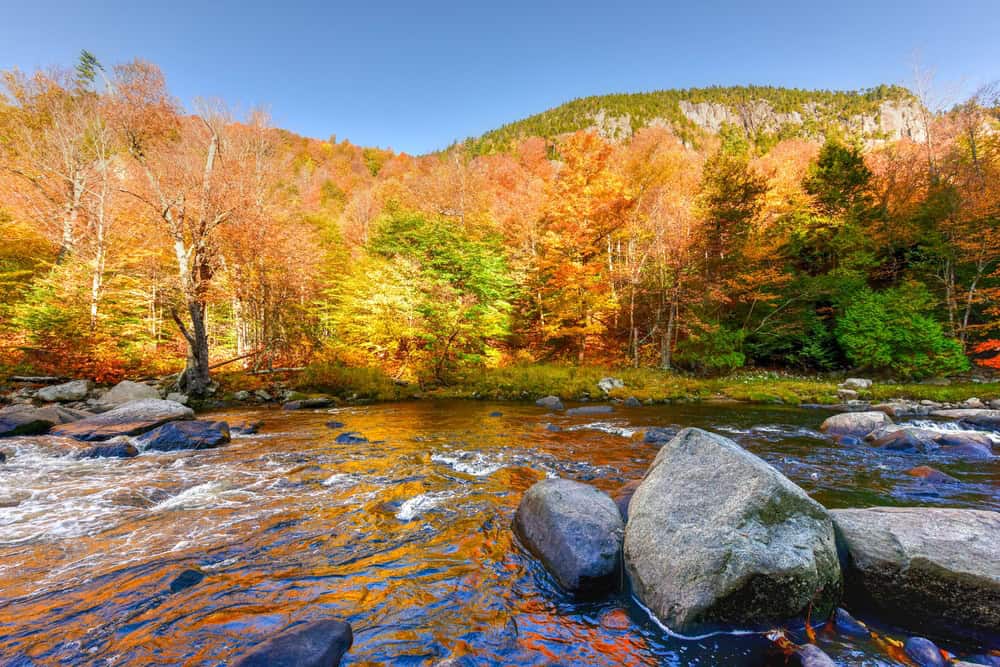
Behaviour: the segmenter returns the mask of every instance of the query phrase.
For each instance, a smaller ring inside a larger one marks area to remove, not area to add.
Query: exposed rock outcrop
[[[193,419],[194,413],[192,409],[174,402],[158,399],[144,399],[123,404],[107,412],[55,427],[50,431],[54,435],[66,436],[85,441],[100,441],[123,435],[140,435],[170,421]]]
[[[192,420],[194,421],[175,421],[167,423],[148,432],[136,439],[146,451],[161,451],[165,452],[182,450],[214,448],[230,442],[231,437],[228,423],[221,421]]]
[[[44,387],[38,390],[36,397],[40,400],[50,402],[69,402],[80,401],[86,399],[91,387],[90,382],[86,380],[75,380],[68,382]]]
[[[339,665],[344,655],[353,643],[352,627],[347,622],[328,620],[308,623],[294,627],[260,644],[250,653],[234,662],[234,667],[332,667]]]

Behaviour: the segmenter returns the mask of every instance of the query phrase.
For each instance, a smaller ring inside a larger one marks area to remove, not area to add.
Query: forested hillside
[[[261,111],[237,118],[218,104],[183,110],[155,65],[140,61],[105,67],[86,53],[74,70],[3,73],[0,134],[0,363],[6,371],[84,375],[102,379],[185,371],[182,386],[196,395],[209,385],[212,365],[238,357],[248,369],[309,365],[315,374],[366,373],[424,385],[452,383],[471,369],[554,360],[720,373],[747,366],[792,368],[811,372],[855,368],[902,378],[923,378],[1000,364],[1000,117],[996,93],[988,89],[942,113],[928,113],[905,89],[888,86],[853,94],[768,88],[720,88],[587,98],[529,118],[432,155],[419,156],[301,137],[272,127]],[[899,131],[887,132],[883,120],[891,112]]]

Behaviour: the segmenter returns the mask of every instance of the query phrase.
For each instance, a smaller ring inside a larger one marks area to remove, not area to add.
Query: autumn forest
[[[762,88],[720,88],[583,99],[427,155],[416,156],[339,141],[305,138],[273,127],[265,110],[235,113],[216,100],[182,108],[156,65],[139,60],[112,66],[87,53],[66,69],[3,72],[0,125],[0,366],[8,372],[89,377],[102,381],[182,372],[180,387],[195,396],[207,390],[215,364],[232,360],[246,368],[350,368],[421,386],[446,386],[479,369],[544,362],[662,369],[712,376],[751,367],[818,373],[856,369],[888,377],[916,380],[1000,366],[1000,101],[994,88],[931,110],[919,86],[840,93]],[[887,132],[877,121],[900,107],[908,110],[906,131]],[[704,110],[726,109],[720,122],[698,122]]]

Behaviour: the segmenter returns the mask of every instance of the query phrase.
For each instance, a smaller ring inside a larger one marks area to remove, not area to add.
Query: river
[[[234,423],[261,420],[262,430],[216,450],[144,454],[129,460],[72,460],[66,453],[81,445],[50,437],[0,439],[0,448],[13,455],[0,469],[0,665],[221,665],[293,622],[331,617],[351,621],[356,638],[344,664],[431,665],[451,657],[453,665],[783,665],[764,637],[723,635],[697,640],[671,637],[625,595],[595,602],[578,602],[559,592],[543,569],[518,548],[509,526],[522,492],[547,475],[587,481],[608,492],[642,475],[658,450],[639,436],[645,426],[699,426],[727,435],[768,461],[826,506],[927,505],[1000,510],[1000,463],[967,462],[837,445],[817,431],[825,411],[782,407],[690,404],[623,409],[609,415],[568,416],[521,404],[462,401],[421,401],[305,412],[238,409],[208,415]],[[845,665],[897,665],[877,644],[821,632],[821,647]],[[934,486],[906,474],[915,465],[932,465],[957,478],[960,483]],[[171,593],[170,582],[189,568],[201,570],[206,578],[190,587]],[[360,432],[371,442],[338,445],[334,438],[344,430]],[[906,637],[872,618],[861,618],[892,636]],[[345,423],[344,428],[328,428],[330,419]]]

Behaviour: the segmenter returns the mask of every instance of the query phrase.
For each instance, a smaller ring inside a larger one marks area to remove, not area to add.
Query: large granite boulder
[[[758,626],[789,619],[813,607],[817,616],[831,610],[841,591],[841,577],[832,522],[826,510],[771,466],[727,438],[698,429],[687,428],[661,449],[630,502],[624,545],[625,564],[638,598],[663,622],[682,633],[706,626]]]
[[[619,580],[624,525],[615,502],[604,493],[586,484],[564,479],[546,479],[535,484],[525,493],[515,515],[514,528],[524,545],[539,558],[563,588],[571,592],[583,595],[602,592],[612,588]]]
[[[75,380],[69,382],[48,386],[38,390],[35,397],[40,400],[48,402],[65,402],[82,401],[86,398],[91,387],[89,380]]]
[[[893,423],[890,417],[882,411],[866,411],[862,412],[847,412],[834,415],[828,418],[822,423],[820,430],[834,437],[851,436],[861,438],[878,429],[883,428]]]
[[[99,400],[100,405],[104,406],[113,407],[135,401],[147,399],[160,399],[160,394],[156,388],[146,384],[127,380],[123,380],[102,395]]]
[[[925,628],[947,626],[950,631],[962,634],[1000,634],[1000,513],[979,510],[932,508],[869,508],[831,511],[848,565],[845,573],[848,593],[858,604],[869,605],[903,623]]]
[[[214,448],[230,442],[231,437],[228,423],[220,421],[192,420],[169,422],[150,431],[137,438],[139,445],[146,451],[171,451]]]
[[[85,441],[100,441],[123,435],[139,435],[170,421],[193,419],[194,413],[192,409],[175,402],[158,399],[144,399],[123,404],[107,412],[55,427],[50,431],[54,435],[66,436]]]
[[[233,663],[234,667],[333,667],[340,664],[342,658],[352,645],[353,637],[351,626],[346,622],[327,620],[313,622],[298,626],[260,644],[251,652]]]
[[[91,416],[90,413],[54,405],[37,408],[27,404],[18,404],[0,410],[0,437],[6,437],[22,435],[36,435],[48,432],[53,426],[70,423]]]

